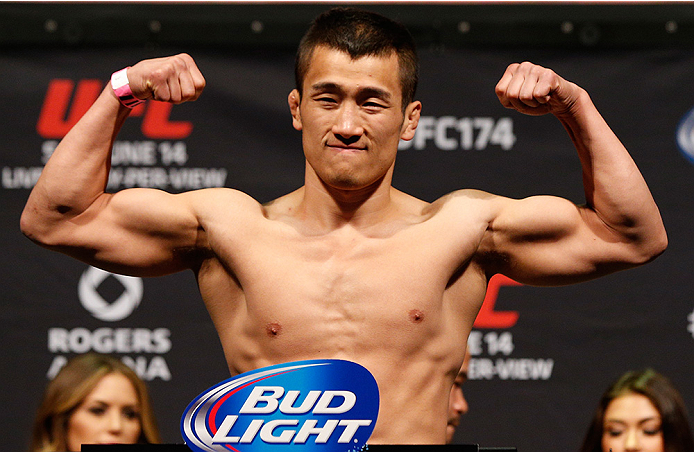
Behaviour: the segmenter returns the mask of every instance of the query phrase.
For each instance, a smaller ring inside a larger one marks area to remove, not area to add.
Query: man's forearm
[[[656,249],[664,247],[667,240],[665,231],[658,208],[644,179],[629,153],[599,113],[586,92],[582,91],[574,105],[565,113],[557,116],[568,131],[577,149],[582,166],[584,186],[587,204],[607,226],[621,235],[625,240],[647,248],[653,248],[655,253],[659,253]]]
[[[71,218],[85,211],[104,191],[107,184],[110,167],[110,152],[116,136],[129,113],[129,109],[121,105],[110,86],[107,86],[91,107],[62,140],[47,163],[29,198],[22,217],[22,230],[40,229],[41,223],[50,224],[65,218]]]

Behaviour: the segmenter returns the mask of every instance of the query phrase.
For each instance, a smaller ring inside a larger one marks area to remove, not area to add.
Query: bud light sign
[[[369,371],[356,363],[340,360],[309,360],[272,366],[241,374],[209,389],[190,403],[182,416],[181,429],[186,444],[195,452],[210,452],[288,450],[338,452],[359,451],[365,445],[375,426],[379,408],[379,395],[377,383]]]

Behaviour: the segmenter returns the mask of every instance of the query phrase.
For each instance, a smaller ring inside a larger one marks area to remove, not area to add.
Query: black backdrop
[[[561,125],[552,117],[527,117],[501,108],[492,89],[509,62],[528,60],[547,66],[587,89],[596,104],[638,163],[661,209],[670,239],[668,252],[646,266],[579,285],[555,288],[537,288],[500,283],[492,313],[479,318],[470,340],[473,359],[465,392],[471,407],[456,435],[456,441],[491,446],[515,445],[522,451],[577,450],[603,388],[625,370],[651,366],[672,377],[693,410],[694,283],[691,274],[694,171],[691,125],[685,120],[694,106],[694,50],[684,42],[629,45],[585,43],[575,30],[575,42],[536,45],[531,40],[494,46],[449,44],[414,22],[422,59],[419,98],[424,105],[422,126],[416,139],[399,153],[394,185],[428,201],[460,187],[476,188],[513,197],[550,193],[583,202],[579,162]],[[148,381],[165,441],[181,443],[178,427],[181,411],[198,393],[228,376],[221,349],[190,273],[142,280],[105,275],[67,257],[41,249],[22,237],[18,225],[21,209],[47,156],[76,113],[102,88],[111,72],[144,58],[186,51],[196,59],[207,80],[207,89],[197,102],[172,108],[150,102],[129,119],[117,141],[111,189],[148,185],[174,191],[220,185],[238,188],[265,202],[301,185],[303,164],[299,134],[292,129],[285,96],[293,86],[293,48],[284,42],[219,45],[197,42],[159,42],[89,43],[89,21],[72,42],[56,38],[47,49],[37,45],[48,28],[49,10],[35,36],[5,33],[0,59],[2,91],[0,132],[0,243],[5,255],[0,264],[3,294],[0,298],[2,358],[0,432],[8,450],[22,450],[28,441],[31,420],[48,377],[67,357],[90,349],[122,355]],[[31,23],[42,14],[13,4],[3,11]],[[496,30],[518,31],[510,15]],[[490,31],[488,41],[501,39]]]

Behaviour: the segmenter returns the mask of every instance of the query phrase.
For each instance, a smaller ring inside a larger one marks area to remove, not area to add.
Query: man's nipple
[[[412,309],[414,310],[409,311],[409,317],[410,321],[416,324],[420,323],[424,321],[424,313],[420,310],[416,309]]]
[[[277,337],[281,334],[282,328],[280,324],[276,322],[271,322],[273,323],[268,323],[266,326],[266,333],[268,336],[272,338]]]

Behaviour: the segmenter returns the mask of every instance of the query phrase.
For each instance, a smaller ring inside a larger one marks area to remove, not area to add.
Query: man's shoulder
[[[213,202],[217,200],[236,200],[247,199],[254,200],[251,196],[237,189],[222,187],[213,187],[209,188],[205,188],[181,193],[179,196],[189,197],[197,202]]]
[[[195,210],[200,217],[215,218],[221,215],[249,215],[251,216],[263,214],[263,207],[261,203],[248,194],[236,189],[221,187],[216,187],[186,192],[179,195]]]
[[[484,191],[475,189],[461,189],[449,193],[439,198],[430,204],[428,208],[432,215],[442,213],[453,213],[457,212],[467,214],[478,211],[487,211],[500,197]]]

